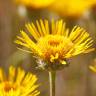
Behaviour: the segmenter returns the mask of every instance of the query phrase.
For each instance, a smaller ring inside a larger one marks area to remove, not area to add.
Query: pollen
[[[10,83],[11,82],[6,81],[4,84],[4,91],[9,92],[12,88],[12,90],[16,90],[16,86],[15,85]]]
[[[43,54],[43,58],[50,61],[50,62],[54,62],[54,60],[59,60],[57,59],[62,60],[64,57],[64,51],[66,54],[66,52],[70,50],[70,49],[73,45],[73,43],[67,38],[63,36],[55,35],[48,35],[42,38],[37,42],[37,46],[39,47]],[[66,43],[66,47],[65,45]]]

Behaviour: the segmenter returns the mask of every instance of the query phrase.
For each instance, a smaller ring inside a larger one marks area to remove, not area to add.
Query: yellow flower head
[[[50,66],[54,66],[54,64],[58,66],[61,64],[62,66],[65,65],[66,65],[66,59],[67,59],[76,55],[83,53],[87,53],[93,50],[94,50],[94,48],[90,48],[92,45],[93,41],[87,32],[82,28],[75,26],[70,32],[68,28],[65,28],[65,22],[64,24],[63,20],[59,20],[55,22],[53,19],[52,22],[50,26],[52,28],[49,28],[49,25],[47,20],[42,21],[41,19],[39,23],[39,21],[36,21],[36,25],[32,24],[34,23],[26,24],[26,27],[30,34],[29,33],[29,37],[24,31],[20,31],[21,35],[22,36],[17,36],[17,40],[14,42],[16,43],[27,48],[27,51],[31,52],[36,56],[44,61],[46,61],[48,65],[47,67]],[[43,63],[39,62],[41,66],[43,65],[41,64]],[[43,66],[45,64],[44,62]],[[49,68],[50,70],[50,67]]]
[[[9,72],[7,77],[5,73],[0,67],[0,96],[37,96],[40,92],[37,90],[35,89],[39,86],[37,85],[35,85],[36,80],[37,82],[37,77],[34,75],[30,73],[27,73],[26,75],[25,71],[19,68],[17,70],[13,67],[12,66],[9,68]]]
[[[93,60],[93,65],[90,65],[89,68],[90,70],[96,73],[96,59]]]
[[[42,8],[47,8],[52,11],[56,12],[61,15],[64,16],[79,17],[85,12],[89,10],[91,9],[89,8],[92,8],[95,4],[96,6],[96,0],[14,0],[14,2],[18,5],[22,5],[29,8],[39,9]]]
[[[53,0],[15,0],[16,3],[20,5],[23,5],[27,7],[34,8],[42,8],[46,7],[50,5],[55,1]]]
[[[94,66],[90,65],[89,68],[90,69],[94,72],[96,72],[96,65]]]
[[[55,2],[51,5],[53,6],[49,7],[49,9],[58,13],[61,15],[66,16],[70,16],[73,17],[71,16],[75,17],[79,17],[86,11],[87,11],[91,8],[92,8],[93,5],[96,4],[96,0],[55,0]]]

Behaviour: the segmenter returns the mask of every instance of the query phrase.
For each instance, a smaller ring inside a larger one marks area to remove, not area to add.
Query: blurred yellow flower
[[[94,66],[90,65],[89,68],[90,69],[94,72],[96,72],[96,65]]]
[[[0,96],[37,96],[40,92],[37,90],[35,89],[39,86],[34,84],[37,82],[35,81],[37,81],[37,77],[34,75],[30,73],[27,73],[26,75],[25,71],[19,68],[17,70],[13,67],[11,66],[9,69],[9,73],[7,77],[5,73],[0,67]]]
[[[53,0],[15,0],[16,3],[20,5],[23,5],[27,7],[34,8],[42,8],[46,7],[50,5],[55,1]]]
[[[76,16],[74,17],[79,17],[86,11],[90,10],[91,7],[95,4],[96,4],[96,0],[54,0],[56,1],[52,4],[53,5],[49,7],[49,9],[54,11],[62,15],[63,16],[74,16],[72,17]]]
[[[94,59],[93,60],[92,65],[89,65],[89,69],[94,72],[96,72],[96,58]]]
[[[49,28],[49,25],[47,20],[42,21],[41,19],[39,23],[39,21],[36,21],[36,25],[32,24],[34,23],[26,24],[26,27],[29,32],[32,36],[33,37],[28,36],[23,30],[21,32],[20,30],[21,36],[17,36],[17,40],[14,42],[16,43],[27,48],[26,50],[29,52],[33,53],[36,56],[44,60],[45,61],[50,62],[47,64],[52,63],[59,63],[65,65],[66,65],[66,59],[67,59],[76,55],[83,53],[87,53],[94,50],[94,48],[90,48],[92,45],[93,41],[87,32],[82,28],[76,26],[71,30],[73,31],[69,31],[69,29],[65,28],[65,22],[64,24],[63,20],[59,20],[55,22],[53,19],[50,27],[52,28]],[[23,50],[20,46],[18,47],[22,50]]]
[[[36,8],[35,9],[43,8],[47,8],[47,9],[57,13],[62,16],[77,17],[79,17],[85,13],[89,10],[95,5],[96,5],[96,0],[14,0],[14,2],[18,5],[22,5],[29,8],[34,8],[32,9]]]

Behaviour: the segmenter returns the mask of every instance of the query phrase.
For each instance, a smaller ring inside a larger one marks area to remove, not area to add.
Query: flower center
[[[4,84],[4,90],[7,92],[11,90],[11,89],[16,90],[16,89],[15,85],[11,84],[10,82],[6,81]]]
[[[49,45],[54,46],[58,46],[60,43],[60,41],[53,40],[49,40],[48,43]]]
[[[63,36],[57,35],[47,35],[47,36],[40,38],[37,44],[38,48],[40,49],[43,54],[42,55],[45,60],[50,60],[48,61],[52,60],[50,61],[57,59],[55,60],[59,59],[57,60],[63,60],[65,55],[68,53],[66,52],[69,52],[73,45],[73,44],[70,39],[67,38]]]

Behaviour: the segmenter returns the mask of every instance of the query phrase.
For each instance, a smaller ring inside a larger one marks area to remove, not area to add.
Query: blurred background
[[[44,71],[40,70],[39,70],[35,67],[37,66],[35,61],[32,57],[32,55],[21,51],[16,48],[16,44],[14,44],[14,40],[15,40],[17,34],[19,34],[20,29],[24,29],[25,27],[25,23],[32,22],[30,21],[35,22],[35,20],[43,19],[47,19],[50,21],[54,18],[55,20],[62,19],[66,22],[67,27],[71,28],[69,29],[71,30],[74,25],[77,25],[82,27],[86,29],[87,30],[94,41],[94,43],[93,47],[96,47],[96,0],[12,0],[0,0],[0,66],[4,68],[6,70],[8,70],[8,67],[13,64],[15,66],[20,66],[26,70],[26,71],[30,71],[35,74],[36,74],[39,79],[38,78],[38,82],[42,85],[38,88],[41,92],[40,96],[49,96],[49,90],[48,73]],[[56,96],[96,96],[96,73],[91,72],[88,67],[88,66],[92,64],[96,64],[96,51],[88,54],[81,55],[74,57],[69,60],[70,64],[68,67],[62,70],[57,72],[56,85]]]

